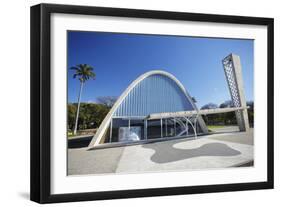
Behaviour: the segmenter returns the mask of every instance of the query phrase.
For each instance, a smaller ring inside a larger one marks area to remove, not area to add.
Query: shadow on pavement
[[[148,149],[152,149],[156,152],[151,156],[151,161],[161,164],[161,163],[165,163],[182,160],[196,157],[205,156],[233,156],[241,154],[242,153],[238,151],[231,148],[225,144],[219,143],[213,143],[205,144],[198,148],[192,149],[182,149],[174,148],[173,145],[177,144],[174,142],[169,142],[163,143],[159,144],[150,144],[141,146]],[[183,141],[179,141],[178,143],[182,142]]]
[[[87,147],[89,144],[92,138],[92,136],[88,136],[90,137],[77,138],[73,139],[68,139],[68,149],[76,148],[80,148]]]

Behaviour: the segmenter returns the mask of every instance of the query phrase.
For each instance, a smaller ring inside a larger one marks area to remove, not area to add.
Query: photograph
[[[63,68],[67,71],[67,125],[65,129],[68,137],[60,137],[67,141],[67,176],[127,174],[158,173],[189,171],[225,170],[231,168],[253,168],[255,164],[254,147],[255,149],[254,122],[255,113],[254,106],[254,39],[170,35],[158,34],[128,33],[94,31],[66,30],[67,68]]]
[[[274,72],[274,22],[273,18],[219,14],[197,13],[155,10],[58,4],[39,4],[31,7],[31,69],[30,80],[31,85],[30,188],[31,200],[40,203],[47,203],[98,200],[208,193],[268,189],[274,188]]]

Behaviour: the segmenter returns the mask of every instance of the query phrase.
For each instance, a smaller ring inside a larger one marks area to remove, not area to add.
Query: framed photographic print
[[[41,4],[31,7],[31,200],[42,203],[111,199],[216,192],[273,188],[273,19],[267,18],[141,10],[47,4]]]

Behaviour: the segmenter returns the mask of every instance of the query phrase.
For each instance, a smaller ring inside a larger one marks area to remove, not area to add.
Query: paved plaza
[[[68,175],[102,174],[111,173],[137,173],[148,172],[171,171],[191,170],[210,169],[224,168],[242,166],[249,166],[253,165],[253,147],[254,143],[253,138],[253,129],[250,129],[249,132],[225,132],[221,131],[220,133],[196,137],[198,139],[187,139],[187,138],[136,145],[99,149],[87,150],[87,147],[77,148],[72,148],[68,149]]]

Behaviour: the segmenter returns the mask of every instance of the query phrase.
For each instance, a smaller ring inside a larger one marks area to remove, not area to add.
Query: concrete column
[[[231,54],[222,60],[225,74],[229,89],[232,101],[234,105],[234,107],[246,107],[246,100],[244,92],[244,86],[243,84],[242,69],[239,55]],[[237,121],[240,131],[248,131],[249,129],[249,125],[247,109],[242,109],[244,110],[237,111],[235,112]]]
[[[147,140],[147,119],[145,119],[144,122],[144,139]]]

